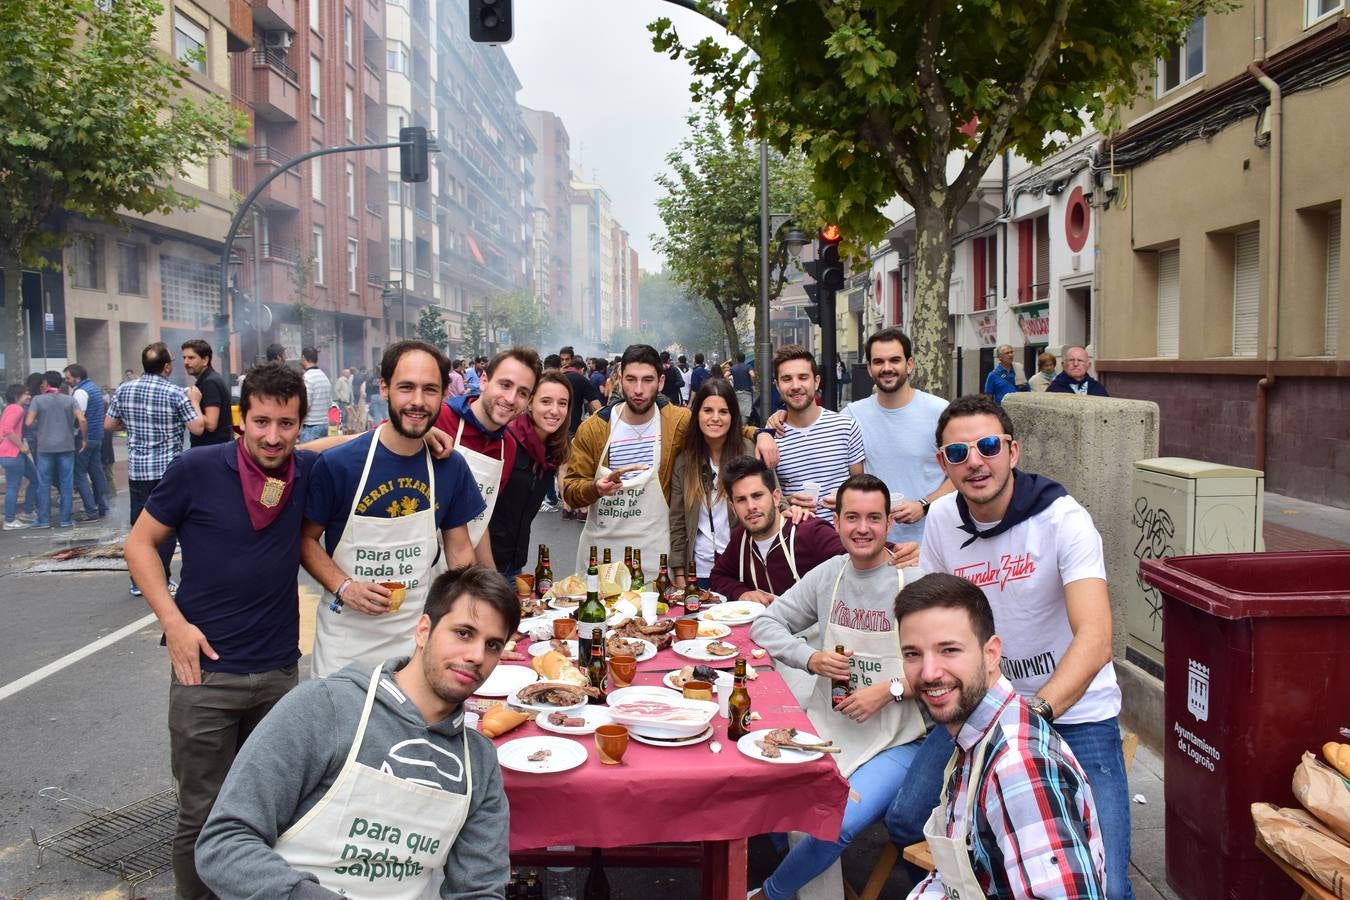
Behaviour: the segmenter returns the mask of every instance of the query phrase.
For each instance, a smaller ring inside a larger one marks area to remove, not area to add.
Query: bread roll
[[[1333,742],[1327,742],[1322,748],[1325,759],[1345,777],[1350,778],[1350,744]]]
[[[487,737],[495,738],[532,719],[534,714],[528,712],[516,710],[503,706],[497,706],[489,710],[480,717],[480,732]]]
[[[535,670],[544,680],[560,682],[579,686],[583,686],[589,683],[587,676],[576,667],[567,656],[555,650],[550,651],[533,659],[532,666]]]

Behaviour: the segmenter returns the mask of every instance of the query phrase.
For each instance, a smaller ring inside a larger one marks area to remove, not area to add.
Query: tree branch
[[[944,0],[929,0],[928,10],[916,54],[918,96],[929,127],[929,150],[927,166],[937,168],[941,182],[945,187],[945,161],[950,144],[951,120],[949,105],[945,89],[938,74],[937,55],[943,16]],[[931,184],[933,180],[924,173],[923,182]]]
[[[903,145],[896,139],[894,127],[882,110],[874,108],[869,110],[859,127],[860,135],[868,142],[889,157],[891,169],[903,194],[913,197],[918,192],[920,166],[910,149]]]

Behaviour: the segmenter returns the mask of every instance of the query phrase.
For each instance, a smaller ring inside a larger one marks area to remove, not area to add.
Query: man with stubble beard
[[[466,461],[457,453],[435,460],[423,441],[441,407],[448,383],[449,361],[434,345],[420,341],[400,341],[387,348],[381,362],[380,396],[389,404],[389,422],[325,453],[316,465],[306,507],[301,559],[306,570],[326,589],[317,617],[313,656],[313,676],[324,677],[355,661],[368,667],[407,651],[432,580],[447,568],[472,564],[476,556],[467,525],[486,508]],[[398,594],[385,584],[403,585]]]
[[[492,672],[519,622],[519,603],[503,578],[480,565],[438,576],[410,638],[411,658],[403,654],[374,665],[352,664],[332,677],[300,685],[263,721],[240,754],[198,843],[197,858],[203,877],[220,898],[454,897],[501,897],[509,875],[509,811],[494,748],[490,740],[465,725],[464,702]]]

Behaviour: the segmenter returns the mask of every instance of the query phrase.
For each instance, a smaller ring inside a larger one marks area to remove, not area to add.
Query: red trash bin
[[[1141,561],[1142,577],[1164,595],[1164,731],[1166,863],[1167,882],[1186,900],[1274,900],[1298,897],[1301,890],[1256,849],[1250,805],[1258,800],[1297,807],[1290,781],[1302,754],[1338,737],[1339,727],[1350,723],[1350,551],[1304,551],[1296,552],[1207,555]]]

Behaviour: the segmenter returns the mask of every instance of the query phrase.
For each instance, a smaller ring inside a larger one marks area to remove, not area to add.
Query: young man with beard
[[[849,476],[863,473],[866,454],[861,432],[855,420],[817,405],[815,399],[821,381],[815,357],[801,345],[785,345],[776,352],[773,359],[775,383],[786,406],[782,433],[777,439],[779,455],[778,475],[790,503],[813,510],[818,517],[827,521],[832,517],[835,491]],[[816,497],[804,488],[810,484],[817,486]]]
[[[441,575],[434,582],[410,640],[412,655],[388,659],[379,665],[352,664],[328,679],[307,682],[288,695],[257,729],[236,760],[198,845],[197,856],[204,879],[222,900],[257,897],[334,898],[345,896],[423,897],[501,897],[509,875],[508,806],[493,744],[465,723],[463,703],[492,672],[519,620],[519,603],[499,574],[478,565]]]
[[[448,380],[449,360],[433,345],[419,341],[399,341],[387,348],[382,358],[380,392],[390,407],[389,422],[326,452],[315,467],[306,507],[300,562],[326,590],[316,621],[313,661],[314,677],[324,677],[355,661],[370,667],[389,657],[406,652],[432,579],[447,568],[471,564],[476,556],[466,525],[485,508],[465,459],[457,453],[435,460],[423,441],[441,407]],[[384,581],[404,585],[404,599],[396,600]]]
[[[956,490],[931,508],[919,565],[926,571],[960,575],[986,590],[1003,647],[1002,671],[1033,712],[1054,726],[1088,774],[1099,814],[1102,840],[1106,850],[1106,887],[1111,900],[1133,898],[1128,876],[1130,849],[1130,810],[1118,719],[1122,699],[1112,663],[1112,620],[1101,540],[1089,514],[1057,482],[1016,469],[1020,454],[1011,419],[999,404],[983,394],[957,398],[941,415],[936,432],[940,463]],[[943,764],[953,751],[951,737],[944,728],[931,731],[909,779],[886,816],[892,839],[902,847],[921,839],[923,819],[938,802]]]
[[[211,898],[195,869],[192,849],[237,751],[270,708],[297,682],[299,619],[296,601],[302,513],[317,454],[294,450],[306,409],[306,392],[300,373],[273,363],[253,368],[242,385],[240,403],[243,436],[240,441],[194,449],[171,463],[150,494],[125,543],[125,556],[132,577],[161,624],[172,670],[169,700],[170,761],[178,791],[179,815],[173,846],[173,865],[178,898]],[[157,548],[175,532],[182,549],[181,586],[172,594]]]
[[[234,439],[230,392],[222,376],[212,367],[213,353],[211,346],[205,340],[195,339],[181,344],[182,359],[186,373],[196,379],[195,385],[201,393],[200,405],[205,430],[199,435],[191,435],[189,439],[192,447],[205,446],[229,442]]]
[[[453,438],[455,448],[467,463],[485,505],[483,511],[468,524],[469,540],[478,550],[478,560],[495,569],[490,540],[483,540],[500,490],[505,484],[514,464],[517,443],[507,436],[506,429],[511,421],[526,410],[542,370],[538,354],[530,348],[517,346],[496,354],[486,367],[480,383],[480,393],[475,397],[463,396],[451,398],[441,406],[435,425]]]
[[[885,538],[889,523],[890,497],[884,482],[871,475],[852,475],[837,489],[835,522],[846,554],[819,565],[779,597],[751,624],[751,638],[770,652],[776,662],[807,671],[817,679],[805,709],[817,734],[842,748],[834,758],[850,787],[838,840],[831,842],[808,836],[794,846],[755,896],[755,900],[786,900],[830,867],[853,839],[881,818],[903,782],[925,731],[919,708],[904,686],[894,614],[896,592],[921,574],[915,569],[896,570],[891,564]],[[836,707],[831,699],[833,679],[848,679],[851,691]],[[798,637],[813,626],[818,626],[812,639]]]
[[[628,545],[641,550],[643,559],[655,561],[670,548],[668,505],[673,468],[692,418],[689,409],[670,402],[662,393],[662,362],[656,350],[647,344],[628,346],[617,369],[624,400],[601,409],[581,425],[574,438],[563,485],[563,499],[570,508],[590,507],[579,543],[578,558],[583,560],[591,544],[621,548]],[[772,455],[772,441],[766,434],[757,440],[757,453]]]
[[[1000,671],[1001,640],[994,632],[994,615],[982,590],[963,578],[940,573],[925,576],[902,590],[895,602],[905,675],[934,721],[955,740],[956,752],[946,764],[942,802],[930,814],[923,832],[937,869],[910,892],[909,900],[944,900],[949,897],[1023,898],[1040,897],[1104,898],[1104,850],[1091,788],[1071,750],[1045,719],[1031,711]]]

